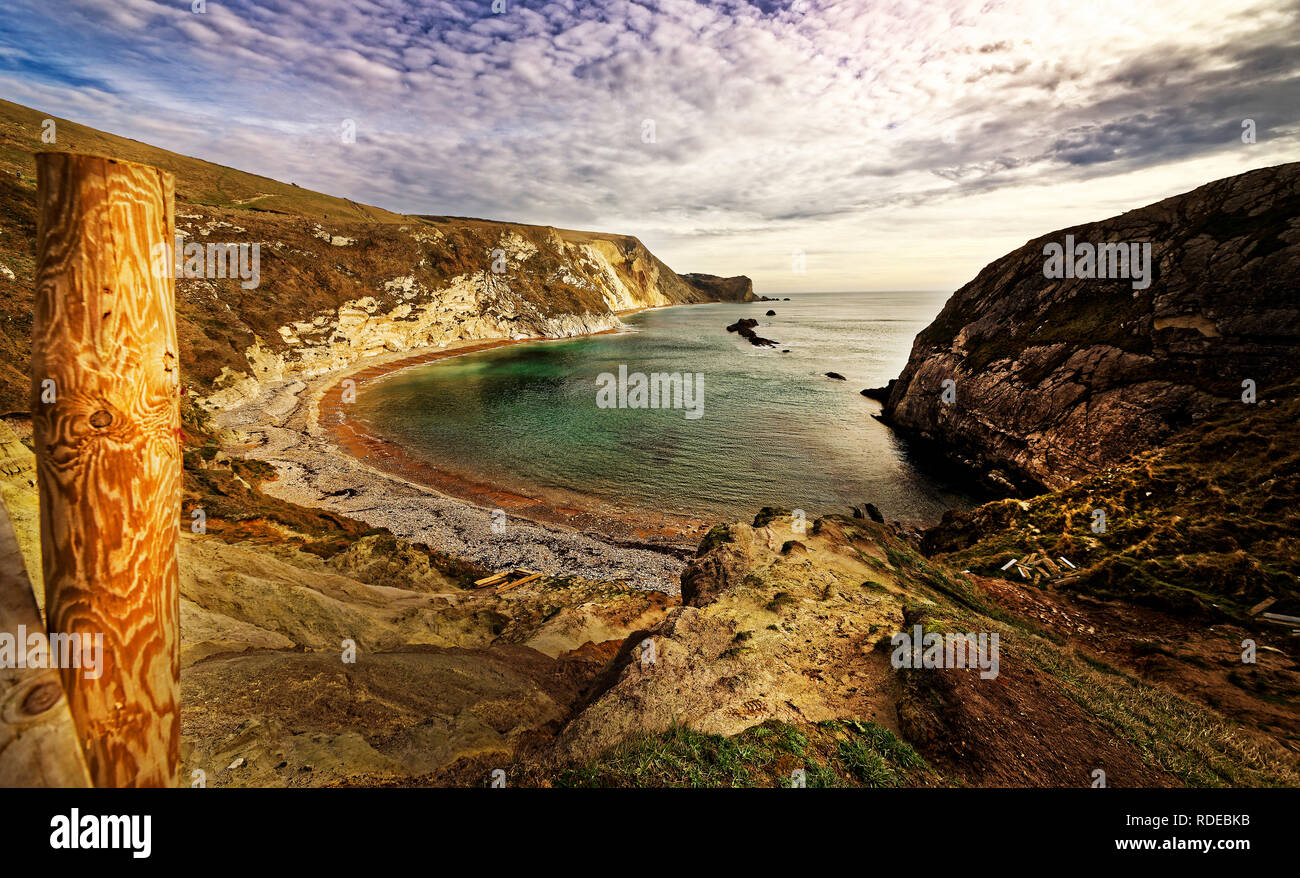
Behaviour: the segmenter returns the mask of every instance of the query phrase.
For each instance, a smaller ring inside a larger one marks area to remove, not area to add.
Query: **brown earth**
[[[1283,629],[1258,630],[1231,623],[1206,625],[1204,621],[1111,600],[1104,600],[987,577],[976,577],[980,585],[998,605],[1068,640],[1081,653],[1121,666],[1142,679],[1156,683],[1223,715],[1227,720],[1272,735],[1300,753],[1300,665],[1289,655]],[[1249,638],[1262,644],[1255,665],[1241,663],[1242,642]]]
[[[746,738],[756,727],[803,730],[867,723],[894,733],[924,756],[931,771],[908,782],[985,786],[1089,786],[1101,770],[1109,786],[1296,784],[1300,776],[1296,701],[1286,701],[1296,682],[1294,660],[1273,652],[1248,672],[1258,685],[1245,690],[1230,680],[1241,668],[1235,630],[1198,631],[1195,625],[1152,611],[1075,602],[1004,582],[958,575],[927,561],[877,523],[835,516],[819,519],[808,534],[791,531],[789,515],[767,509],[753,523],[715,528],[683,579],[683,602],[655,626],[633,633],[550,745],[535,739],[507,767],[513,785],[547,785],[571,777],[615,777],[626,763],[650,765],[679,742],[682,728],[710,740]],[[987,680],[974,669],[896,669],[890,662],[892,634],[914,624],[929,632],[997,632],[1001,639],[999,674]],[[470,759],[420,780],[426,784],[483,784],[487,763]],[[667,776],[691,786],[698,770],[675,756]],[[1153,662],[1151,644],[1185,641]],[[1281,695],[1260,713],[1263,692]],[[653,660],[646,661],[646,641],[653,642]]]

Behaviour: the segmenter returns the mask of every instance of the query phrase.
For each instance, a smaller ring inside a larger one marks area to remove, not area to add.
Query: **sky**
[[[757,291],[956,289],[990,261],[1051,230],[1102,218],[1247,170],[1300,159],[1300,0],[1197,0],[1190,2],[1003,0],[721,0],[0,0],[0,97],[175,151],[401,212],[482,217],[635,235],[675,270],[753,277]],[[1255,143],[1242,142],[1246,119],[1254,122]]]

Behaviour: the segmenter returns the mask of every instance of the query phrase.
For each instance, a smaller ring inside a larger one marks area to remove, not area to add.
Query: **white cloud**
[[[14,0],[16,39],[0,36],[0,70],[9,69],[7,89],[61,115],[174,149],[402,211],[478,215],[636,234],[677,270],[750,274],[762,290],[956,286],[1007,249],[1052,228],[1117,212],[1240,170],[1295,158],[1300,140],[1300,36],[1293,8],[1283,0],[1069,4],[1022,0],[770,3],[688,1],[510,2],[506,15],[491,15],[489,2],[222,0],[203,16],[149,0],[117,2]],[[357,120],[359,143],[346,148],[329,138],[345,117]],[[1260,143],[1244,147],[1235,135],[1247,115],[1260,124]],[[795,246],[808,251],[808,275],[791,276],[788,255]],[[641,142],[644,119],[655,120],[655,143]],[[47,6],[64,6],[56,33]],[[42,49],[22,57],[24,36]]]

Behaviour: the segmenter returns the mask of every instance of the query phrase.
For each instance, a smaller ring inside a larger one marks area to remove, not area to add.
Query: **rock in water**
[[[776,312],[770,309],[766,312],[766,316],[775,316]]]
[[[846,380],[844,376],[834,371],[825,373],[825,377],[831,378],[837,380]]]
[[[757,319],[743,318],[726,327],[727,332],[735,332],[749,341],[752,345],[771,347],[777,345],[776,341],[757,336],[753,329],[758,323]]]
[[[884,403],[888,401],[889,396],[896,384],[896,379],[890,379],[886,386],[878,388],[867,388],[860,391],[862,396]]]

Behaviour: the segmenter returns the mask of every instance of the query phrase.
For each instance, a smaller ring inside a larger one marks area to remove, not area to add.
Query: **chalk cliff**
[[[202,276],[177,280],[178,331],[184,382],[190,391],[220,407],[254,395],[265,382],[318,374],[379,353],[434,347],[461,339],[566,337],[619,327],[618,313],[648,307],[754,297],[749,279],[691,275],[689,282],[660,261],[635,237],[465,218],[400,215],[177,154],[58,119],[56,144],[41,143],[43,112],[0,100],[0,317],[0,411],[26,411],[36,230],[35,151],[53,149],[98,153],[153,164],[177,175],[176,228],[183,244],[257,244],[256,286],[247,278]]]

